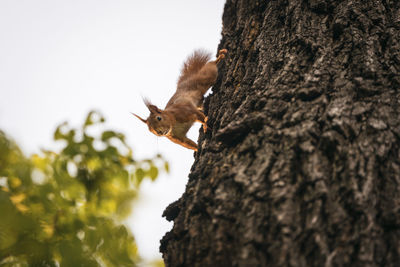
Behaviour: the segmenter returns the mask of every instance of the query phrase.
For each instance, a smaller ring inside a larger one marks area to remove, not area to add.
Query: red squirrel
[[[133,113],[132,114],[146,124],[151,132],[158,136],[164,136],[172,141],[189,149],[197,150],[197,144],[185,136],[195,121],[202,123],[204,132],[207,132],[207,118],[202,111],[202,107],[204,95],[209,88],[215,83],[218,74],[217,63],[222,60],[227,52],[227,49],[221,49],[216,60],[210,61],[210,54],[201,50],[196,50],[186,60],[183,65],[180,76],[178,80],[176,92],[168,102],[164,110],[160,109],[146,100],[143,101],[151,113],[146,120]]]

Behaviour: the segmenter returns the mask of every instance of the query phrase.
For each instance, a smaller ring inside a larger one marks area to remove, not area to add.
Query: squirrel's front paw
[[[219,57],[224,58],[225,56],[225,54],[229,51],[226,49],[223,49],[219,50]]]
[[[226,49],[223,49],[219,50],[218,56],[216,62],[218,63],[220,61],[225,58],[225,54],[229,51]]]

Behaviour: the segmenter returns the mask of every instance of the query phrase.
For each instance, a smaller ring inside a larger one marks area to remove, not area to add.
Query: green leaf
[[[71,129],[68,133],[67,138],[69,143],[73,143],[74,141],[75,134],[75,130],[73,129]]]
[[[153,165],[152,165],[149,170],[148,173],[152,181],[153,181],[157,178],[159,170],[158,172],[158,168]]]
[[[69,123],[65,122],[61,124],[56,128],[56,130],[54,134],[54,140],[60,140],[65,139],[67,138],[66,134],[63,134],[62,132],[62,128],[65,128],[69,125],[67,124]]]
[[[94,123],[92,117],[92,116],[94,112],[95,111],[91,111],[87,116],[84,123],[84,127],[92,125]]]
[[[99,112],[95,111],[90,111],[86,118],[84,123],[83,128],[87,128],[85,127],[98,123],[102,123],[106,120],[104,118]]]
[[[169,173],[170,169],[169,167],[169,163],[168,162],[164,162],[164,168],[167,173]]]
[[[101,139],[102,141],[106,141],[111,138],[114,137],[118,136],[117,135],[114,131],[104,131],[102,134]]]
[[[145,173],[143,169],[142,168],[138,168],[137,170],[136,168],[135,175],[137,182],[138,186],[140,184],[145,176]]]

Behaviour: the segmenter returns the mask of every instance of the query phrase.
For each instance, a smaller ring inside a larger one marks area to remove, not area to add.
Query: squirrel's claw
[[[226,49],[222,49],[218,51],[220,52],[219,53],[218,56],[216,60],[216,64],[217,63],[223,59],[225,58],[225,54],[229,51]]]

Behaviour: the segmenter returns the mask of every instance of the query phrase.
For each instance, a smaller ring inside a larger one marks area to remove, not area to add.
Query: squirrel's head
[[[169,117],[165,112],[149,102],[149,101],[145,99],[144,101],[146,105],[150,112],[149,116],[146,120],[137,115],[133,113],[132,114],[140,120],[148,125],[149,130],[153,133],[158,136],[162,136],[166,135],[171,131],[172,127],[171,119]]]

